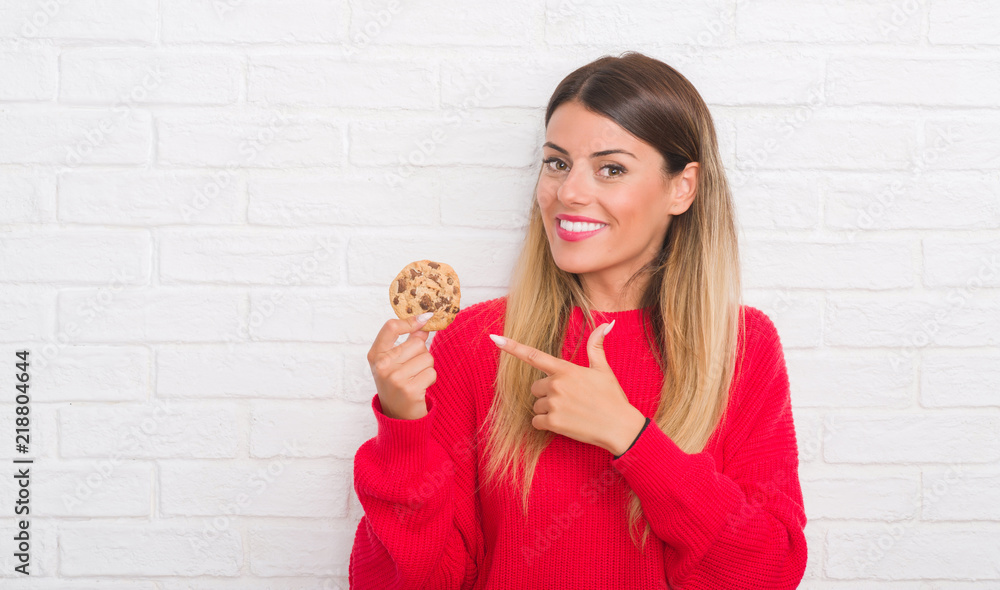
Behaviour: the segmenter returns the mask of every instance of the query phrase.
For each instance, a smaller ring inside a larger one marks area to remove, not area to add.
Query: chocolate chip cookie
[[[436,312],[421,329],[425,331],[436,331],[447,327],[454,319],[460,308],[460,288],[458,276],[452,267],[447,264],[428,260],[421,260],[410,263],[400,271],[390,287],[390,304],[399,318],[404,319],[430,311]]]

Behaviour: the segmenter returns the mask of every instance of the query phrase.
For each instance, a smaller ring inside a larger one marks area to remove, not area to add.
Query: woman
[[[774,325],[759,309],[741,305],[736,231],[732,204],[708,108],[688,80],[664,63],[635,52],[603,57],[571,73],[558,85],[545,111],[546,140],[525,242],[507,296],[469,306],[427,346],[420,318],[387,321],[367,354],[378,393],[372,399],[379,434],[360,447],[355,458],[355,488],[364,509],[350,560],[351,588],[488,589],[542,588],[687,589],[796,588],[803,574],[807,555],[796,443],[783,353]],[[397,347],[393,341],[406,332],[411,336]]]

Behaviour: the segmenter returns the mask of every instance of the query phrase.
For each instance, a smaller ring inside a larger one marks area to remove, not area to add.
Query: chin
[[[585,261],[579,260],[575,257],[569,258],[562,256],[554,256],[553,258],[556,266],[565,272],[577,274],[584,274],[593,270],[593,264]]]

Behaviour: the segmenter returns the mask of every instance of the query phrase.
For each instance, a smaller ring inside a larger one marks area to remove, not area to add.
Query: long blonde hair
[[[690,162],[699,162],[696,198],[685,213],[672,217],[659,255],[631,277],[626,289],[643,275],[649,277],[640,305],[651,310],[652,335],[646,330],[647,343],[656,354],[664,380],[654,421],[685,453],[700,453],[725,414],[736,356],[741,291],[735,216],[728,182],[720,159],[714,126],[709,110],[691,83],[671,66],[637,52],[626,52],[619,57],[605,56],[575,70],[560,82],[547,105],[545,125],[559,105],[571,99],[610,119],[660,152],[666,163],[664,174],[672,178]],[[560,270],[551,255],[537,200],[533,198],[525,240],[511,278],[506,304],[504,335],[560,358],[568,317],[574,306],[580,306],[593,330],[592,306],[577,275]],[[526,518],[531,481],[540,455],[555,434],[531,426],[534,400],[529,387],[546,374],[509,355],[501,355],[494,385],[496,393],[485,422],[489,423],[484,448],[487,457],[485,481],[516,480],[516,462],[523,461],[522,502]],[[647,521],[640,544],[634,534],[635,525],[645,520],[638,497],[629,489],[628,524],[632,541],[642,550],[651,531]]]

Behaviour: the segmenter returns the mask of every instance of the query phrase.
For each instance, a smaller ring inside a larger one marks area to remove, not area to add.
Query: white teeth
[[[560,226],[565,230],[572,232],[580,232],[593,231],[602,228],[608,224],[580,222],[568,222],[570,221],[560,219],[559,222]]]

